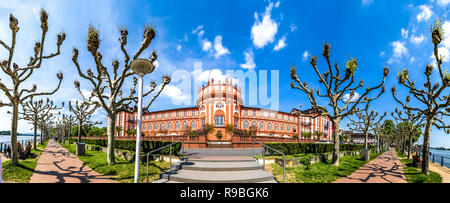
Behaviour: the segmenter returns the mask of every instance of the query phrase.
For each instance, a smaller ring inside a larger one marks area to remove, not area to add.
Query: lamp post
[[[139,181],[140,156],[141,146],[140,148],[141,142],[141,137],[142,115],[142,108],[143,86],[143,77],[147,74],[153,72],[154,68],[154,67],[151,61],[147,59],[142,58],[138,58],[138,59],[133,60],[130,65],[132,70],[137,74],[139,75],[138,99],[138,111],[137,124],[136,147],[135,168],[135,172],[134,183],[138,183]]]

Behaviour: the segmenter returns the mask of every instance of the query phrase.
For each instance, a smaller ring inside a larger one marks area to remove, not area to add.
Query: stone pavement
[[[375,159],[374,159],[351,174],[350,176],[338,179],[335,183],[407,183],[407,182],[402,165],[398,159],[394,148],[391,148],[390,150],[384,153]]]
[[[30,183],[115,183],[117,182],[104,176],[92,170],[74,155],[55,141],[51,140],[48,144],[46,148],[37,161],[37,165],[35,171],[30,180]]]

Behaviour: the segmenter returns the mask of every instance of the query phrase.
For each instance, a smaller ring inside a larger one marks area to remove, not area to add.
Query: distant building
[[[303,110],[294,109],[290,112],[283,112],[266,109],[251,107],[246,107],[242,103],[240,87],[232,84],[231,80],[215,83],[213,78],[205,84],[200,87],[197,102],[197,106],[190,107],[149,112],[144,112],[142,116],[142,131],[145,137],[172,136],[179,136],[183,135],[189,131],[203,129],[207,123],[214,125],[214,132],[207,136],[207,141],[214,141],[218,140],[215,135],[217,131],[221,131],[223,136],[220,140],[231,140],[231,134],[226,133],[225,129],[226,125],[232,125],[239,131],[245,131],[256,130],[256,136],[261,137],[290,138],[305,139],[301,136],[303,132],[309,132],[313,133],[317,131],[322,132],[321,140],[331,141],[332,137],[332,130],[331,122],[324,116],[312,118],[317,113],[312,110]],[[137,112],[133,113],[122,112],[117,113],[116,126],[122,126],[121,132],[116,132],[116,136],[127,136],[126,131],[130,129],[135,129],[137,120]]]
[[[348,135],[349,138],[351,143],[358,144],[364,144],[364,141],[365,137],[364,133],[360,132],[346,131],[341,131],[342,134],[347,135]],[[376,142],[376,136],[373,135],[369,133],[368,138],[368,144],[375,144]]]

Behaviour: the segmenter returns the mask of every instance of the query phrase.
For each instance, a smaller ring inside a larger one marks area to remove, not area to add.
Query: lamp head
[[[154,67],[151,61],[147,59],[143,58],[140,58],[133,60],[130,65],[132,70],[136,73],[141,77],[142,77],[147,74],[153,72],[154,68]]]

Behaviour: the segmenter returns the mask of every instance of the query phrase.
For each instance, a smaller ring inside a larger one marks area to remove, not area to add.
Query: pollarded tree
[[[378,123],[386,116],[386,111],[382,116],[381,114],[380,116],[378,112],[374,112],[374,110],[369,111],[369,103],[366,103],[366,107],[364,108],[365,110],[361,112],[355,112],[356,119],[354,119],[350,116],[347,118],[351,121],[348,125],[348,127],[352,130],[362,132],[364,133],[364,145],[367,150],[368,147],[368,139],[369,133],[374,131],[374,129],[378,126],[374,125]]]
[[[416,113],[417,116],[425,116],[425,125],[423,146],[423,150],[422,154],[423,158],[422,170],[422,174],[429,175],[429,164],[428,162],[429,158],[430,136],[433,125],[439,129],[443,129],[450,133],[450,125],[444,122],[444,119],[450,117],[450,95],[448,89],[450,85],[450,73],[446,72],[449,70],[444,71],[442,67],[443,60],[443,56],[439,55],[438,45],[443,41],[444,34],[443,32],[441,20],[437,20],[431,28],[431,36],[434,47],[434,52],[433,54],[437,64],[438,75],[436,83],[432,84],[432,74],[434,69],[433,65],[426,65],[425,70],[426,82],[423,84],[424,88],[415,87],[415,82],[410,80],[407,69],[403,70],[398,76],[399,85],[400,84],[408,89],[418,103],[424,105],[409,105],[410,100],[410,96],[408,95],[405,102],[398,98],[397,99],[395,85],[392,89],[392,93],[395,100],[405,109]]]
[[[38,124],[39,120],[47,114],[48,114],[53,111],[57,111],[62,109],[64,106],[64,101],[59,109],[55,104],[54,106],[53,102],[48,97],[44,104],[44,102],[42,99],[34,102],[32,97],[28,101],[20,103],[22,104],[22,112],[20,112],[21,118],[22,119],[30,121],[33,125],[34,133],[33,148],[36,149],[36,143]]]
[[[365,92],[360,97],[356,98],[355,92],[364,86],[362,79],[359,84],[352,87],[355,81],[354,78],[354,74],[357,67],[357,60],[353,58],[346,62],[346,68],[344,77],[341,76],[341,71],[337,64],[334,65],[334,71],[330,61],[330,52],[331,44],[325,43],[323,47],[323,55],[327,61],[328,67],[328,71],[322,74],[317,66],[318,56],[312,56],[310,62],[319,78],[319,83],[323,85],[325,89],[326,94],[322,94],[318,88],[315,95],[313,88],[308,87],[307,82],[301,82],[297,75],[295,66],[291,66],[291,77],[295,82],[291,82],[292,88],[301,90],[306,93],[313,109],[317,111],[317,115],[311,117],[325,116],[328,117],[332,124],[333,133],[332,134],[334,143],[332,161],[332,165],[339,166],[339,139],[340,121],[351,114],[361,111],[366,109],[357,109],[357,105],[370,102],[378,98],[385,90],[384,85],[385,79],[390,71],[386,66],[384,69],[382,82],[377,86],[370,88],[366,88]],[[329,109],[317,103],[317,97],[326,98],[329,102]],[[381,89],[379,94],[371,98],[367,97],[370,93],[377,89]],[[296,82],[298,86],[295,85]]]
[[[13,62],[13,58],[15,51],[16,37],[19,30],[18,21],[12,14],[10,14],[9,21],[9,26],[12,33],[12,41],[10,46],[0,40],[0,44],[10,53],[8,59],[1,62],[0,66],[3,72],[11,78],[11,84],[10,86],[0,81],[0,88],[9,100],[8,106],[12,106],[11,133],[12,159],[11,164],[14,165],[18,164],[17,137],[17,131],[19,108],[20,103],[35,96],[46,95],[53,95],[59,88],[63,77],[63,73],[58,73],[57,77],[59,81],[57,88],[49,92],[36,92],[37,88],[37,85],[33,85],[33,87],[28,89],[20,88],[20,85],[28,79],[33,74],[35,70],[40,68],[43,60],[52,58],[60,54],[60,48],[65,38],[65,33],[61,33],[57,35],[57,52],[48,55],[44,55],[44,50],[45,40],[48,29],[48,14],[44,9],[40,9],[40,14],[41,28],[42,32],[40,41],[35,43],[34,50],[34,55],[30,57],[28,64],[23,67],[19,67],[19,65]]]
[[[69,103],[69,110],[75,115],[76,119],[78,122],[78,143],[82,142],[81,141],[81,129],[83,125],[88,123],[92,115],[99,107],[96,103],[92,104],[88,102],[78,102],[78,99],[72,107],[72,104],[70,100]]]
[[[396,121],[397,120],[404,122],[406,125],[408,145],[408,159],[410,159],[411,151],[411,145],[412,147],[414,137],[418,135],[418,133],[423,126],[423,123],[426,117],[415,114],[410,110],[406,109],[404,111],[406,115],[407,116],[403,116],[403,111],[399,111],[397,107],[394,112],[391,112],[392,117],[394,117]]]
[[[96,100],[86,102],[99,105],[106,111],[108,119],[108,125],[107,133],[108,137],[107,156],[107,160],[108,164],[115,164],[114,151],[114,138],[116,122],[116,116],[118,112],[122,111],[134,113],[137,108],[128,108],[132,102],[137,103],[138,97],[134,95],[136,92],[135,88],[138,80],[134,77],[134,83],[128,97],[122,97],[122,87],[126,79],[136,73],[131,68],[131,60],[138,59],[143,51],[147,49],[155,36],[155,30],[151,27],[145,27],[144,34],[144,38],[139,48],[131,59],[126,49],[128,31],[125,29],[120,29],[120,36],[119,40],[121,49],[124,55],[123,69],[118,74],[119,68],[119,61],[115,59],[112,63],[112,74],[102,63],[102,54],[98,51],[100,44],[99,31],[92,26],[88,28],[87,48],[94,60],[96,69],[96,74],[89,68],[86,75],[82,70],[78,62],[78,50],[74,47],[72,58],[80,76],[89,81],[92,87],[92,95]],[[170,76],[163,76],[162,80],[162,84],[159,91],[153,97],[149,103],[142,110],[147,110],[164,88],[170,81]],[[154,63],[157,58],[155,50],[150,57],[151,67],[152,72],[154,69]],[[149,91],[143,94],[144,97],[153,92],[157,86],[155,82],[151,82]],[[76,88],[81,93],[79,84]]]
[[[67,132],[68,145],[70,146],[70,142],[71,132],[72,126],[76,124],[75,121],[76,123],[76,117],[70,114],[71,115],[63,115],[63,118],[64,126],[67,127],[68,131],[67,130],[68,134]]]

